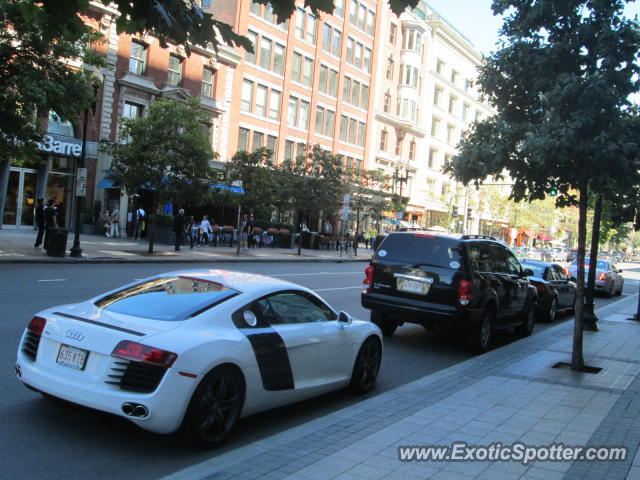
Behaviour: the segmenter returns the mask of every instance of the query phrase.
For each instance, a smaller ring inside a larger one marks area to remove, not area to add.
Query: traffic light
[[[452,212],[453,216],[458,216],[458,207],[455,205],[453,205],[452,208]]]
[[[467,209],[467,218],[471,218],[472,214],[472,209],[473,208],[469,207]]]

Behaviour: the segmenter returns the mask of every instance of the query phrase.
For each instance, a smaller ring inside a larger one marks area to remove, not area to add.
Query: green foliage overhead
[[[154,192],[155,200],[161,203],[171,200],[181,203],[200,203],[207,198],[210,186],[209,182],[214,176],[210,163],[214,156],[204,125],[208,119],[200,108],[198,98],[183,102],[167,98],[159,98],[149,106],[149,115],[143,118],[122,119],[120,138],[129,140],[112,146],[111,179],[123,186],[131,193],[144,189]]]
[[[35,3],[25,0],[0,0],[0,113],[0,157],[19,160],[35,152],[36,142],[41,140],[44,133],[43,124],[38,118],[47,116],[51,109],[65,120],[73,120],[77,113],[91,106],[94,99],[93,81],[90,72],[70,67],[64,59],[73,58],[81,59],[84,64],[102,66],[104,62],[90,50],[89,45],[100,37],[82,24],[75,30],[57,31],[57,35],[52,37]]]
[[[632,161],[638,152],[637,136],[631,126],[636,113],[630,106],[628,96],[638,90],[638,52],[640,45],[640,31],[635,23],[622,17],[623,0],[588,1],[584,0],[494,0],[493,13],[507,15],[501,32],[504,37],[502,48],[490,56],[480,72],[479,81],[483,92],[499,113],[472,127],[461,141],[460,153],[447,170],[465,183],[482,181],[488,174],[501,178],[507,172],[514,181],[514,199],[542,199],[552,190],[556,190],[558,205],[575,204],[577,199],[572,191],[587,183],[599,191],[609,190],[616,181],[619,189],[638,183],[637,171]]]

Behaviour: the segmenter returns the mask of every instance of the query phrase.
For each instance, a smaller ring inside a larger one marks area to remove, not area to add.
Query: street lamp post
[[[80,170],[84,168],[84,163],[86,155],[87,132],[88,124],[89,109],[88,108],[84,110],[82,143],[81,148],[81,154],[77,164],[76,173],[75,212],[75,221],[74,242],[69,254],[71,257],[78,258],[82,258],[82,249],[80,246],[80,222],[81,218],[80,213],[80,196],[86,196],[86,184],[85,187],[85,191],[79,191]],[[97,98],[98,86],[94,84],[94,98]],[[93,114],[95,115],[96,101],[94,100],[91,109]]]

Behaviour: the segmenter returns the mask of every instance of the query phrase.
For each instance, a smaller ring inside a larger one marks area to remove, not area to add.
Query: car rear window
[[[375,260],[382,262],[397,262],[416,266],[423,265],[438,267],[448,269],[458,269],[462,263],[460,251],[458,247],[459,243],[450,239],[427,234],[416,233],[418,234],[390,234],[376,251]]]
[[[545,268],[540,266],[528,263],[523,263],[523,268],[531,269],[534,275],[532,276],[536,277],[543,278]]]
[[[103,297],[94,303],[100,309],[112,312],[158,320],[177,321],[192,317],[240,293],[218,283],[195,278],[183,277],[164,277],[150,280],[129,287]]]

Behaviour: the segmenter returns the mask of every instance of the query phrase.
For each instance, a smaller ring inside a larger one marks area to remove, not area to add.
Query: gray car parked
[[[622,275],[622,270],[617,268],[615,264],[611,261],[598,259],[596,262],[596,272],[595,291],[603,294],[609,297],[622,294],[624,283],[624,278]],[[577,278],[577,258],[567,268],[567,272],[570,277]],[[589,258],[585,259],[585,274],[588,275],[589,267],[591,262]],[[585,275],[585,281],[587,277]]]

